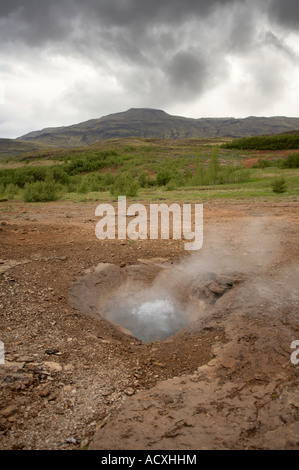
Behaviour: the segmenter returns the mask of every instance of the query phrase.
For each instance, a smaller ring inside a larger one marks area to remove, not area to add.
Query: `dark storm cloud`
[[[269,11],[270,16],[275,18],[277,22],[292,29],[297,27],[299,27],[299,4],[298,0],[272,0]]]
[[[76,39],[80,39],[82,47],[86,44],[90,47],[96,45],[98,38],[103,43],[114,40],[114,48],[117,44],[118,36],[133,38],[132,42],[142,42],[142,38],[154,41],[154,37],[148,37],[146,33],[156,25],[165,25],[169,27],[181,24],[194,18],[201,19],[205,17],[217,7],[234,3],[234,0],[152,0],[148,2],[137,0],[87,0],[83,2],[79,0],[66,0],[62,2],[57,0],[1,0],[0,5],[0,40],[2,44],[20,42],[36,47],[41,47],[45,44],[59,44],[63,48],[70,46],[72,41],[76,44]],[[131,52],[127,47],[126,51],[130,56]]]
[[[187,51],[180,51],[171,60],[166,69],[170,85],[175,89],[179,88],[184,97],[188,96],[190,94],[194,95],[202,91],[208,72],[208,66],[205,60],[201,57]]]
[[[2,46],[21,43],[35,48],[56,47],[62,53],[81,53],[95,57],[94,50],[110,49],[111,54],[122,55],[137,63],[146,63],[146,51],[151,47],[161,48],[161,36],[157,30],[161,27],[167,29],[162,33],[169,36],[168,46],[164,42],[164,50],[174,53],[178,46],[173,45],[177,27],[185,26],[188,32],[190,22],[197,21],[201,29],[205,29],[204,20],[219,11],[219,23],[229,14],[232,21],[228,25],[222,48],[240,51],[253,47],[258,12],[266,12],[268,16],[290,27],[297,24],[299,13],[298,0],[266,0],[262,2],[255,0],[153,0],[149,2],[137,0],[67,0],[0,0],[0,39]],[[196,42],[196,38],[190,37],[188,47]],[[228,7],[225,14],[224,7]]]
[[[57,19],[65,13],[65,20],[69,17],[78,15],[88,17],[107,24],[118,26],[130,25],[134,22],[138,21],[142,24],[149,22],[180,22],[191,16],[198,15],[206,15],[214,8],[218,6],[234,2],[235,0],[154,0],[148,2],[137,0],[87,0],[83,2],[80,0],[66,0],[62,2],[59,0],[45,0],[41,1],[37,0],[2,0],[0,6],[0,16],[7,17],[18,11],[23,19],[33,23],[37,20],[44,20],[49,14],[53,19],[55,15]],[[53,25],[49,23],[47,30],[50,32]]]
[[[299,5],[298,0],[268,0],[262,1],[250,0],[152,0],[147,2],[139,0],[87,0],[83,2],[79,0],[24,0],[0,0],[0,21],[1,26],[0,37],[2,42],[9,41],[24,41],[31,45],[39,46],[46,42],[57,42],[66,40],[79,31],[79,35],[82,41],[88,41],[97,32],[105,32],[109,35],[116,32],[111,30],[115,29],[132,34],[136,33],[136,38],[140,37],[147,29],[157,25],[166,25],[171,26],[183,24],[194,19],[201,20],[223,7],[229,6],[233,10],[235,5],[246,7],[236,16],[231,35],[240,44],[248,42],[253,32],[253,26],[251,22],[252,12],[256,10],[266,12],[270,18],[275,18],[277,22],[290,27],[295,27],[299,21]]]

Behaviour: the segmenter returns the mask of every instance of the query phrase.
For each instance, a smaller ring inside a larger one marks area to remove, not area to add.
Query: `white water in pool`
[[[106,311],[106,318],[120,325],[130,331],[136,337],[142,341],[146,342],[165,339],[175,333],[186,325],[188,321],[182,313],[182,306],[168,298],[164,299],[149,300],[141,303],[132,302],[124,305],[109,305],[108,312]]]

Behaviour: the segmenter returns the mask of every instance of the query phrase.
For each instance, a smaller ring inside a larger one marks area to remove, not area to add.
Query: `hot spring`
[[[118,301],[113,300],[107,303],[106,307],[103,311],[103,314],[108,320],[120,325],[130,332],[137,338],[144,342],[162,340],[174,334],[181,329],[188,323],[188,319],[184,314],[184,306],[172,298],[166,298],[162,299],[155,299],[143,301],[134,299],[121,305]]]
[[[149,265],[131,265],[124,268],[115,265],[102,263],[74,283],[70,295],[72,303],[83,312],[98,319],[105,319],[113,326],[122,332],[133,336],[143,342],[147,342],[163,340],[177,333],[204,315],[209,305],[214,303],[228,290],[232,288],[235,283],[240,281],[240,275],[222,276],[211,273],[186,272],[185,268],[179,266],[155,264]]]

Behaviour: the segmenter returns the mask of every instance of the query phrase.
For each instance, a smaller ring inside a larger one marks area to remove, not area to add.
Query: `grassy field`
[[[143,202],[162,202],[165,200],[186,203],[190,201],[205,201],[213,199],[234,199],[238,200],[250,198],[275,199],[299,196],[299,170],[281,170],[272,168],[263,170],[249,170],[250,179],[248,182],[231,184],[203,186],[199,187],[193,186],[186,186],[178,188],[174,190],[168,190],[164,187],[146,188],[141,188],[138,192],[137,196],[130,198],[132,201],[137,200]],[[73,193],[63,195],[62,199],[75,202],[94,201],[103,201],[108,202],[115,201],[115,197],[108,191],[103,192],[88,192],[87,194]],[[273,191],[271,185],[275,179],[281,176],[285,178],[287,188],[285,192],[278,194]]]
[[[231,145],[223,140],[209,139],[156,140],[150,139],[119,139],[101,142],[86,148],[61,151],[47,151],[29,156],[24,160],[23,156],[2,162],[0,169],[0,200],[23,200],[27,202],[44,202],[53,200],[86,201],[92,200],[105,201],[115,200],[118,195],[125,195],[129,198],[145,201],[174,200],[184,202],[192,200],[260,198],[294,197],[298,196],[299,166],[298,162],[299,154],[297,150],[289,150],[290,142],[284,135],[280,142],[275,136],[276,151],[266,148],[262,153],[258,144],[258,150],[239,148],[238,141]],[[269,146],[273,145],[273,141],[269,140]],[[283,144],[287,150],[282,149]]]

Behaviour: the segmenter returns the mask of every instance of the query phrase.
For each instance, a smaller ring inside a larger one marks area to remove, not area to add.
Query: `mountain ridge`
[[[171,115],[162,110],[150,108],[131,108],[126,111],[111,114],[68,126],[48,128],[34,131],[17,138],[16,140],[39,142],[50,147],[69,148],[90,145],[98,141],[105,140],[130,137],[166,139],[199,138],[228,137],[233,138],[269,134],[278,134],[299,129],[299,118],[282,116],[264,117],[251,116],[244,118],[225,117],[219,118],[193,118]]]

